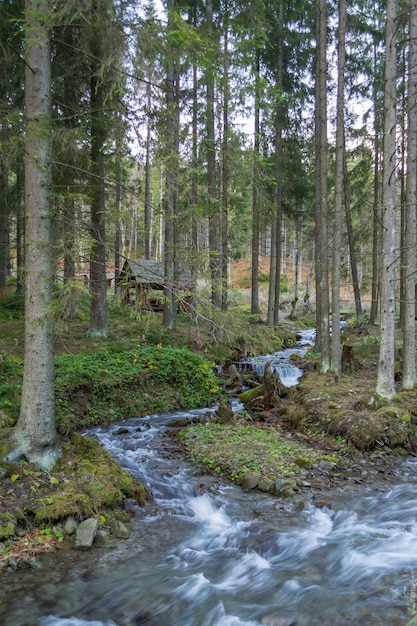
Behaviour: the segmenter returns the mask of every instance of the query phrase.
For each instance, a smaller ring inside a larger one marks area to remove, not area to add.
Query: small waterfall
[[[255,372],[259,377],[263,376],[267,364],[269,363],[272,371],[274,371],[284,386],[289,387],[297,385],[304,371],[295,365],[290,358],[294,355],[304,357],[310,347],[314,345],[315,339],[315,329],[305,330],[297,331],[297,345],[274,353],[257,357],[250,357],[240,361],[235,364],[239,372],[243,373],[251,371]]]

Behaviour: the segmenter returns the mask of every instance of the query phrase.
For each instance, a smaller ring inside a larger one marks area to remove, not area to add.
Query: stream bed
[[[362,486],[356,494],[335,493],[330,508],[317,508],[310,503],[301,511],[290,501],[282,501],[262,493],[248,492],[202,473],[169,453],[167,423],[174,417],[194,418],[201,410],[133,419],[88,432],[103,443],[120,463],[151,489],[155,499],[145,507],[133,507],[130,538],[117,543],[114,548],[95,548],[88,553],[71,550],[43,556],[41,569],[19,571],[2,577],[0,595],[0,623],[4,626],[103,626],[145,624],[149,626],[292,626],[331,626],[336,625],[403,626],[409,618],[409,588],[413,588],[417,559],[417,464],[415,460],[404,461],[388,484],[378,490]]]

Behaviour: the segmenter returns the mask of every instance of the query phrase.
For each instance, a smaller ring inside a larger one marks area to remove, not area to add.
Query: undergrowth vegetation
[[[129,351],[102,350],[91,354],[61,354],[56,356],[56,404],[58,429],[62,432],[68,432],[103,422],[107,422],[154,412],[210,405],[216,401],[221,393],[221,388],[209,361],[185,348],[178,348],[148,345]],[[0,426],[12,426],[18,417],[23,367],[21,359],[4,355],[0,377]]]

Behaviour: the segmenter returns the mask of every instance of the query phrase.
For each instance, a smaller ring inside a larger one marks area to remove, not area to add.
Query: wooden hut
[[[133,304],[141,308],[155,311],[159,311],[163,310],[164,302],[164,266],[162,262],[152,260],[134,259],[126,259],[116,281],[116,292],[123,304]],[[176,284],[173,291],[178,295],[178,302],[181,303],[181,292],[184,296],[184,301],[187,301],[186,291],[190,288],[191,270],[182,268]]]

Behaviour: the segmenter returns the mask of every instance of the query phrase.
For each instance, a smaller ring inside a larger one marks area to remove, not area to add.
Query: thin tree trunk
[[[175,183],[175,175],[177,164],[177,156],[175,152],[175,111],[176,80],[175,61],[172,53],[167,60],[166,97],[166,143],[167,155],[165,171],[165,190],[164,215],[165,219],[164,240],[164,300],[163,323],[165,328],[172,328],[174,322],[173,299],[174,265],[174,221]],[[168,0],[168,33],[174,28],[174,14],[176,6],[176,0]]]
[[[254,145],[253,168],[252,216],[252,244],[251,267],[251,314],[256,315],[260,314],[259,301],[259,235],[260,231],[259,224],[259,179],[260,157],[260,85],[260,59],[259,50],[256,51],[255,72],[255,98],[254,121]]]
[[[269,275],[270,273],[269,282],[268,299],[267,322],[268,327],[274,325],[275,290],[277,256],[277,238],[276,234],[277,230],[277,217],[273,216],[271,227],[271,247],[270,258]]]
[[[333,236],[333,258],[332,281],[332,325],[331,348],[331,367],[333,375],[337,379],[341,374],[341,341],[340,318],[340,277],[342,234],[342,223],[344,180],[344,141],[345,137],[344,126],[344,91],[345,55],[346,17],[346,7],[345,0],[338,0],[338,15],[339,19],[338,30],[338,67],[337,90],[337,115],[336,138],[335,193],[335,202]]]
[[[20,155],[19,156],[16,168],[16,186],[15,184],[17,201],[16,206],[16,260],[17,270],[16,293],[23,293],[24,287],[24,241],[25,237],[24,232],[24,219],[22,203],[23,190],[24,186],[23,177],[23,165]]]
[[[122,116],[120,112],[117,116],[116,143],[115,157],[116,159],[116,178],[115,201],[115,241],[114,245],[115,279],[115,286],[120,273],[123,262],[121,262],[122,249],[121,240],[121,211],[122,189],[122,180],[123,176],[122,157],[123,127]]]
[[[381,224],[381,218],[379,206],[380,192],[379,194],[380,174],[380,165],[379,126],[380,128],[377,98],[377,89],[374,83],[373,96],[374,118],[374,155],[373,198],[373,228],[372,251],[372,284],[371,295],[370,324],[375,324],[378,314],[378,308],[380,292],[380,270],[379,259]],[[376,70],[377,58],[377,47],[374,41],[374,70]]]
[[[215,133],[215,116],[214,112],[215,100],[215,84],[214,71],[212,66],[206,68],[206,93],[207,97],[206,114],[206,138],[208,193],[209,223],[209,260],[211,280],[211,297],[213,306],[220,309],[221,307],[221,278],[222,274],[221,265],[222,258],[220,240],[219,209],[217,199],[216,162]],[[206,19],[208,32],[210,39],[210,44],[213,44],[213,0],[208,0],[206,4]]]
[[[383,228],[382,251],[381,317],[380,332],[380,350],[378,368],[376,391],[383,398],[392,399],[395,394],[395,290],[395,238],[396,230],[395,226],[396,182],[395,170],[396,164],[396,17],[396,0],[387,0],[387,15],[385,37],[386,51],[385,74],[384,113],[384,145],[383,152],[384,156],[383,177],[383,209],[382,224]]]
[[[150,162],[151,140],[151,120],[150,116],[151,102],[151,84],[149,80],[146,87],[147,105],[147,122],[146,143],[145,166],[145,188],[144,211],[144,227],[145,249],[145,259],[151,259],[151,217],[152,213],[151,202],[151,166]]]
[[[409,26],[408,94],[408,124],[407,147],[406,215],[405,226],[405,267],[404,294],[403,355],[403,366],[402,389],[412,389],[416,382],[415,339],[415,311],[416,307],[415,288],[416,260],[416,212],[417,198],[416,183],[417,141],[417,109],[416,105],[417,99],[417,0],[412,0],[410,5]]]
[[[317,30],[316,71],[316,123],[315,127],[316,147],[316,221],[315,226],[316,258],[316,347],[321,355],[321,373],[328,372],[330,365],[329,304],[328,265],[328,224],[327,169],[327,63],[326,55],[327,47],[327,21],[326,0],[317,0]]]
[[[103,150],[106,136],[104,126],[104,115],[103,111],[105,98],[103,81],[99,75],[104,43],[101,39],[100,33],[96,33],[92,46],[92,73],[90,79],[90,92],[91,140],[90,155],[92,166],[92,200],[90,210],[91,223],[90,228],[91,235],[90,270],[90,289],[91,293],[90,320],[88,335],[92,337],[106,337],[108,333],[107,310],[106,252],[105,213],[104,160]],[[94,0],[92,7],[93,14],[99,11],[98,0]]]
[[[197,225],[198,195],[198,176],[197,172],[198,162],[198,104],[197,89],[198,85],[197,70],[197,65],[194,60],[193,69],[193,86],[192,91],[193,95],[192,108],[192,163],[191,186],[191,251],[190,255],[191,267],[191,286],[190,309],[193,318],[196,314],[196,297],[198,266],[198,229]]]
[[[8,191],[9,181],[9,174],[3,147],[0,157],[0,292],[4,292],[6,288],[7,282],[10,250],[9,243]],[[4,147],[7,143],[7,123],[3,122],[1,130],[1,138]]]
[[[224,57],[223,66],[223,130],[222,153],[222,161],[221,166],[222,170],[221,191],[221,236],[222,260],[221,264],[222,272],[222,297],[221,308],[225,311],[228,307],[228,194],[229,172],[229,115],[230,97],[229,74],[229,62],[228,35],[229,23],[228,4],[226,0],[224,11],[224,26],[223,53]]]
[[[90,213],[91,217],[91,236],[92,242],[90,256],[90,283],[91,297],[90,320],[88,335],[94,337],[106,337],[108,332],[106,296],[107,292],[106,273],[105,222],[104,158],[103,153],[104,136],[102,128],[102,110],[104,98],[102,92],[102,88],[96,75],[91,77],[91,108],[92,112],[91,133],[91,157],[93,176],[92,180],[93,194]]]
[[[351,271],[356,313],[356,318],[358,323],[362,323],[363,317],[357,263],[357,259],[352,221],[350,199],[348,174],[347,165],[345,139],[343,142],[343,159],[345,203],[346,224],[348,237]]]

